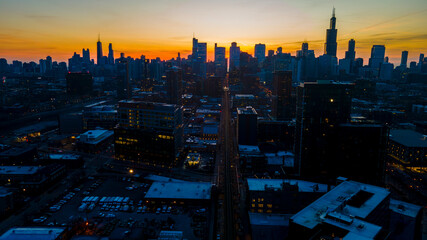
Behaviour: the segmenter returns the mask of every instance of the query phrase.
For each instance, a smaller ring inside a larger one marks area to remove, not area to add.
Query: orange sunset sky
[[[133,57],[144,55],[149,58],[159,57],[166,60],[175,57],[179,51],[184,58],[190,53],[193,33],[199,41],[208,43],[208,58],[213,59],[214,42],[228,49],[232,41],[236,41],[242,50],[252,54],[255,43],[263,43],[267,45],[267,50],[281,46],[285,52],[295,53],[303,41],[308,41],[310,49],[314,49],[317,56],[323,53],[326,31],[329,26],[332,7],[336,8],[338,36],[338,57],[343,59],[347,46],[348,39],[356,39],[356,57],[364,57],[367,64],[372,44],[386,45],[386,54],[394,64],[399,64],[402,50],[409,50],[409,61],[417,61],[420,53],[427,53],[427,0],[359,0],[355,1],[345,0],[219,0],[215,1],[195,0],[77,0],[70,1],[55,0],[0,0],[0,57],[9,60],[36,61],[49,55],[56,61],[67,61],[75,51],[81,54],[81,48],[90,48],[92,58],[96,57],[96,41],[100,32],[103,45],[104,55],[107,55],[108,43],[112,42],[116,58],[122,52]]]

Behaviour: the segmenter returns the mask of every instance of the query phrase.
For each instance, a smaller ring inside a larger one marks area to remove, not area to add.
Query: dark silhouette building
[[[168,102],[170,104],[175,104],[182,105],[182,96],[183,90],[182,75],[182,71],[180,68],[176,67],[172,67],[166,71],[166,87]]]
[[[354,84],[347,84],[337,83],[327,80],[320,80],[316,82],[307,82],[297,87],[297,100],[295,141],[296,163],[297,170],[301,176],[319,178],[323,178],[331,175],[330,162],[337,147],[333,145],[335,136],[340,124],[346,123],[350,120],[351,104],[351,97],[350,92]]]
[[[100,40],[100,36],[98,36],[97,47],[97,65],[103,65],[103,57],[102,44]]]
[[[280,121],[285,120],[290,120],[292,117],[292,105],[291,101],[292,83],[292,71],[275,71],[273,74],[273,94],[272,92],[273,98],[273,114],[276,119]]]
[[[332,16],[330,20],[330,28],[328,29],[327,30],[325,48],[325,54],[328,55],[335,57],[336,57],[337,49],[337,34],[336,23],[335,12],[335,8],[333,8],[333,11]]]
[[[67,94],[76,95],[88,95],[92,94],[93,88],[93,79],[91,74],[90,73],[86,73],[80,72],[82,73],[68,73],[66,77],[67,89]]]
[[[238,144],[241,145],[257,145],[257,113],[255,109],[250,106],[245,107],[247,108],[237,108],[237,132]]]

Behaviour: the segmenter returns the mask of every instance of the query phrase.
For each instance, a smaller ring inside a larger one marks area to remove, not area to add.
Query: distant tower
[[[109,43],[109,50],[108,59],[108,63],[112,65],[114,64],[114,52],[112,47],[112,43]]]
[[[97,63],[98,65],[102,64],[103,53],[102,50],[102,44],[100,40],[100,35],[98,36],[97,49]]]
[[[240,47],[238,47],[236,42],[232,42],[231,46],[229,50],[230,63],[229,68],[231,70],[234,68],[239,68],[240,66]]]
[[[372,69],[373,68],[379,69],[381,64],[384,63],[385,51],[385,46],[383,45],[374,45],[371,50],[371,57],[369,60],[369,65]]]
[[[90,54],[89,49],[84,49],[83,47],[82,52],[83,60],[85,63],[89,63],[90,61]]]
[[[346,51],[345,55],[345,59],[349,59],[353,61],[355,60],[355,41],[356,40],[353,39],[349,40],[348,47],[348,51]]]
[[[257,58],[258,63],[263,62],[265,59],[266,49],[266,45],[264,44],[258,43],[260,44],[256,44],[254,50],[254,57]]]
[[[337,34],[336,23],[335,12],[335,8],[333,8],[332,16],[330,20],[330,29],[327,29],[326,41],[325,46],[325,51],[324,53],[331,56],[336,57],[337,49]]]
[[[408,51],[402,51],[401,61],[401,65],[400,66],[406,69],[407,67]]]

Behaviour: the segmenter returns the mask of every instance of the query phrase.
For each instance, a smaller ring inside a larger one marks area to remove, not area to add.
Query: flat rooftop
[[[409,203],[394,199],[390,199],[390,207],[389,205],[390,210],[399,214],[401,214],[409,217],[416,218],[420,211],[422,211],[422,207],[420,206]]]
[[[60,235],[64,232],[65,228],[51,227],[52,228],[46,227],[47,228],[41,227],[21,227],[19,228],[12,228],[10,229],[0,237],[0,240],[29,240],[27,239],[36,240],[54,240]]]
[[[427,136],[424,135],[415,131],[406,129],[391,129],[390,132],[390,140],[391,140],[407,147],[417,147],[426,148],[427,146]]]
[[[237,114],[242,115],[240,114],[256,115],[257,115],[257,114],[256,110],[252,107],[250,106],[248,106],[244,108],[237,108]]]
[[[249,186],[249,191],[265,191],[266,189],[267,188],[280,189],[282,188],[282,184],[288,183],[291,185],[297,185],[299,190],[299,192],[326,192],[328,191],[328,187],[326,184],[322,184],[310,182],[302,180],[288,179],[265,179],[247,178],[248,188]]]
[[[183,180],[171,178],[157,175],[150,174],[143,179],[148,180],[155,182],[179,182],[177,183],[188,182]]]
[[[255,213],[249,212],[250,223],[251,225],[270,226],[289,226],[289,218],[293,215],[291,214],[275,214],[259,213]]]
[[[58,160],[76,160],[80,158],[80,156],[76,154],[50,154],[48,155],[49,159]]]
[[[34,174],[41,169],[41,167],[33,166],[0,166],[0,175],[25,175]]]
[[[154,199],[152,198],[163,199],[182,199],[207,200],[211,198],[211,188],[212,184],[209,182],[204,183],[200,182],[154,182],[146,193],[145,198]]]
[[[348,230],[354,234],[360,235],[366,237],[375,236],[381,227],[371,224],[359,219],[364,219],[386,199],[391,194],[387,189],[375,186],[352,181],[345,181],[296,214],[291,219],[293,222],[309,229],[313,229],[319,224],[325,222]],[[332,220],[334,219],[339,219],[340,221]],[[346,224],[341,222],[346,222]]]

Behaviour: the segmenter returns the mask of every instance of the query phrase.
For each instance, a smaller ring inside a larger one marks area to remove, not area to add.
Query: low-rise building
[[[161,205],[166,204],[192,206],[190,205],[201,206],[206,206],[210,203],[211,197],[211,183],[205,182],[153,182],[153,183],[145,195],[145,199],[150,203],[154,205]]]
[[[248,199],[250,212],[259,213],[271,213],[292,214],[297,212],[305,207],[327,192],[329,187],[325,184],[320,184],[301,180],[289,179],[265,179],[247,178],[248,190]]]
[[[419,170],[427,170],[427,136],[412,130],[406,129],[391,129],[390,132],[389,141],[388,152],[390,156],[397,160],[406,167],[415,168]]]
[[[0,240],[26,240],[30,239],[35,240],[61,240],[66,238],[64,238],[65,232],[66,234],[65,228],[55,227],[20,227],[16,228],[12,228],[7,231],[2,235],[0,236]]]
[[[114,138],[114,131],[105,130],[101,129],[98,129],[94,130],[90,130],[80,135],[79,141],[77,142],[77,146],[80,151],[92,153],[96,153],[102,150],[107,146],[113,142]]]

